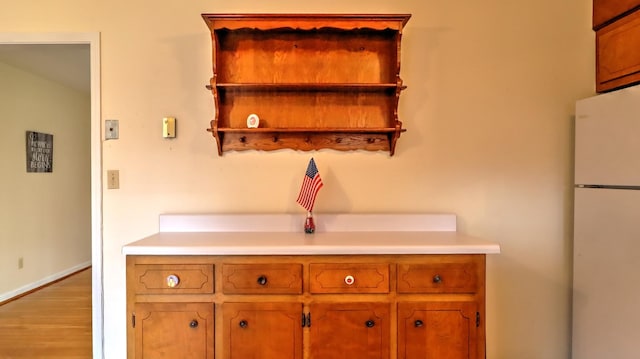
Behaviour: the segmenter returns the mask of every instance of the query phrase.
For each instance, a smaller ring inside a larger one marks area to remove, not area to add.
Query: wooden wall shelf
[[[219,155],[228,150],[274,150],[286,148],[306,151],[319,149],[389,151],[393,156],[397,139],[404,130],[398,118],[398,103],[401,91],[405,89],[400,74],[400,49],[402,30],[411,15],[387,15],[241,14],[202,14],[211,32],[213,48],[213,75],[207,87],[213,95],[216,112],[209,129],[216,141]],[[260,128],[247,129],[246,120],[251,113],[260,117]]]

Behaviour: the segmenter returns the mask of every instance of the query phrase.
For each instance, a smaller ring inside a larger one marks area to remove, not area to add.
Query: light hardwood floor
[[[77,273],[63,280],[0,306],[0,359],[27,358],[62,358],[69,359],[92,358],[91,309],[91,270],[87,269]]]

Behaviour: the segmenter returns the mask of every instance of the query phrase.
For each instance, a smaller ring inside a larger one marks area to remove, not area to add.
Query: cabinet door
[[[348,358],[371,359],[389,359],[390,333],[389,317],[390,311],[390,304],[386,303],[317,303],[310,306],[310,357],[314,359],[341,359]]]
[[[302,359],[302,303],[224,303],[222,307],[223,317],[223,346],[224,359],[271,359],[275,358],[282,359]]]
[[[398,304],[398,359],[478,359],[477,343],[476,302],[406,302]]]
[[[171,358],[202,359],[213,359],[214,323],[213,304],[209,303],[135,303],[135,359]]]
[[[593,28],[596,29],[601,27],[606,23],[613,20],[634,9],[640,5],[640,0],[593,0]]]
[[[596,63],[597,67],[596,76],[596,88],[597,92],[603,92],[612,90],[640,82],[640,9],[596,31]]]

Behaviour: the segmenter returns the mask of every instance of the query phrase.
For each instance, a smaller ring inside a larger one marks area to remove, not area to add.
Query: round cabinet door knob
[[[433,283],[441,283],[442,281],[442,279],[440,275],[436,274],[433,278]]]
[[[366,327],[371,328],[375,326],[375,321],[371,320],[369,320],[365,322]]]
[[[166,282],[167,287],[171,288],[175,288],[180,282],[180,280],[178,276],[173,274],[168,276],[167,275]]]
[[[189,325],[191,329],[192,328],[197,328],[199,324],[197,320],[195,320],[195,319],[191,321]]]
[[[355,278],[353,276],[349,275],[348,275],[344,278],[344,282],[348,285],[353,285],[355,281]]]
[[[415,320],[414,325],[417,328],[422,327],[424,323],[423,322],[422,320]]]
[[[257,282],[259,285],[263,286],[267,284],[267,277],[264,275],[262,275],[258,277]]]
[[[239,322],[239,326],[242,328],[246,328],[248,326],[248,322],[244,320],[242,320]]]

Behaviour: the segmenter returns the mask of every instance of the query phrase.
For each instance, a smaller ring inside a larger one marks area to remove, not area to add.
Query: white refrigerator
[[[577,101],[576,107],[575,128],[575,177],[573,295],[572,359],[640,359],[640,85]]]

